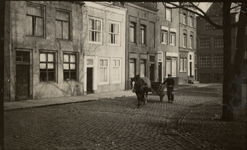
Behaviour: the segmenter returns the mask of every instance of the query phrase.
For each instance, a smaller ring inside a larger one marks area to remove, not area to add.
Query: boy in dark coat
[[[174,84],[174,79],[170,77],[172,76],[169,74],[168,75],[168,79],[167,79],[161,84],[166,84],[167,82],[167,90],[168,102],[173,102],[174,98],[174,88],[173,90]]]

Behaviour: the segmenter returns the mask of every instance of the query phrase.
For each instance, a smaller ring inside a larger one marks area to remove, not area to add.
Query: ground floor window
[[[113,71],[112,75],[113,79],[113,82],[121,82],[121,59],[118,59],[114,58],[113,61],[113,70],[111,71]]]
[[[134,77],[135,76],[136,64],[136,60],[134,59],[130,59],[129,68],[130,66],[129,70],[129,74],[130,78]]]
[[[77,71],[76,59],[77,61],[76,56],[76,54],[64,54],[63,57],[63,66],[64,80],[76,80],[77,78],[77,74],[76,69]]]
[[[108,71],[109,67],[108,69],[109,66],[108,59],[100,59],[99,63],[100,62],[99,66],[100,68],[100,82],[103,83],[107,83],[108,81]]]
[[[146,60],[142,59],[141,61],[140,59],[140,77],[145,77],[146,75]]]
[[[40,81],[43,82],[51,81],[55,81],[55,53],[53,52],[40,52]]]
[[[211,59],[209,55],[203,55],[205,56],[200,56],[200,68],[211,68]]]
[[[171,73],[172,77],[176,77],[177,75],[177,58],[175,57],[166,57],[166,78],[169,73],[170,75]]]

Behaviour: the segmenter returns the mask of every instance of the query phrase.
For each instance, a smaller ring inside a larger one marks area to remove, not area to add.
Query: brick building
[[[82,3],[78,2],[54,1],[6,1],[5,22],[5,39],[4,48],[5,54],[4,81],[4,97],[5,101],[10,101],[28,99],[36,99],[40,98],[51,97],[75,95],[79,95],[83,94],[82,80],[80,76],[82,72],[79,68],[81,67],[83,62],[82,59],[80,36],[82,29]]]
[[[125,73],[126,79],[126,89],[130,89],[130,78],[138,74],[142,77],[146,76],[152,81],[158,81],[158,66],[157,61],[158,57],[157,48],[159,42],[156,37],[160,35],[159,31],[159,27],[157,21],[157,11],[158,11],[156,3],[148,2],[128,2],[124,4],[128,11],[126,15],[126,62],[125,66],[126,74]]]
[[[223,79],[223,30],[214,28],[214,27],[205,20],[202,18],[198,17],[197,19],[197,23],[199,28],[197,28],[198,38],[198,45],[197,49],[198,61],[198,81],[201,83],[222,83]],[[221,3],[213,3],[206,12],[207,15],[216,23],[220,25],[222,25],[222,19],[223,21],[222,12],[222,7]],[[234,55],[234,51],[236,46],[236,28],[231,29],[232,43],[232,55]],[[231,13],[233,23],[236,19],[236,13]],[[232,60],[228,60],[233,62],[233,58]]]

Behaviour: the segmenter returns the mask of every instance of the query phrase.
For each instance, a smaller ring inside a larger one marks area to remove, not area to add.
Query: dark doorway
[[[192,76],[192,62],[190,62],[190,76]]]
[[[27,51],[16,51],[16,99],[19,100],[25,100],[31,98],[29,97],[30,95],[30,53]]]
[[[93,68],[87,68],[87,94],[93,93]]]
[[[158,79],[161,84],[162,81],[162,62],[159,62],[158,65]]]
[[[150,79],[151,81],[155,81],[155,65],[151,63],[150,64]]]

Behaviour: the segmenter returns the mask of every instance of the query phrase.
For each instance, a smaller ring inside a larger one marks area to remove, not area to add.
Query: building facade
[[[158,48],[158,70],[159,82],[163,82],[165,77],[166,79],[168,74],[171,74],[175,81],[175,84],[178,84],[179,78],[178,80],[179,74],[179,23],[179,9],[171,9],[172,6],[159,2],[158,1],[157,6],[159,10],[158,12],[158,16],[159,20],[156,22],[159,23],[159,36],[157,36],[157,40],[159,41]]]
[[[82,45],[82,49],[84,58],[83,75],[84,88],[84,92],[88,94],[90,93],[94,93],[124,90],[125,86],[125,38],[126,14],[126,10],[123,6],[123,3],[117,2],[85,2],[84,8],[83,19],[83,29],[82,33],[81,41],[83,41]]]
[[[197,27],[196,18],[195,14],[192,13],[183,9],[180,9],[179,12],[179,81],[177,81],[181,84],[189,83],[191,82],[195,82],[197,79],[197,71],[195,57],[196,59],[196,48],[197,50],[196,43]]]
[[[5,53],[4,88],[4,97],[5,101],[9,101],[29,99],[37,99],[42,98],[75,95],[83,95],[83,81],[80,75],[82,72],[81,67],[83,62],[82,60],[83,56],[81,52],[80,36],[82,29],[82,3],[78,2],[54,1],[34,1],[30,2],[26,1],[6,1],[5,24],[5,38],[4,49]]]
[[[159,42],[156,37],[160,35],[159,31],[159,27],[157,21],[157,11],[158,11],[156,3],[148,2],[126,2],[125,5],[128,11],[126,15],[126,67],[125,65],[126,75],[125,73],[126,78],[125,81],[126,89],[130,89],[130,78],[138,74],[142,77],[148,77],[152,81],[158,81],[158,65],[157,61],[158,57],[157,49]]]
[[[224,48],[223,39],[223,30],[214,28],[214,27],[201,17],[197,17],[197,23],[200,28],[197,28],[198,38],[198,45],[197,49],[198,59],[198,81],[201,83],[222,83],[223,79],[223,46]],[[222,5],[219,3],[213,3],[207,11],[206,13],[210,18],[211,20],[217,24],[222,25],[223,18],[222,15]],[[234,53],[236,45],[236,28],[231,29],[232,43],[232,55],[234,55]],[[233,23],[236,19],[236,14],[234,13],[230,16],[232,16],[232,21]],[[233,58],[232,60],[228,60],[232,62],[233,62]]]

